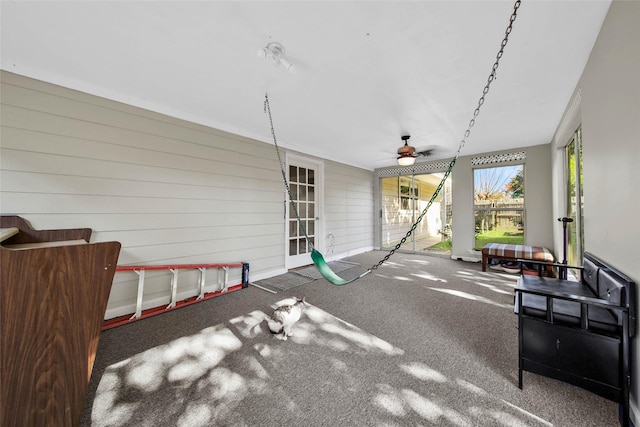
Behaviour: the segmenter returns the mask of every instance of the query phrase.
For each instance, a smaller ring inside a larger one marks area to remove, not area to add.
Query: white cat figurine
[[[296,302],[292,304],[280,306],[276,308],[271,316],[267,316],[267,323],[272,334],[281,335],[283,340],[292,335],[292,327],[298,322],[301,317],[302,311],[306,304],[305,299],[296,298]]]

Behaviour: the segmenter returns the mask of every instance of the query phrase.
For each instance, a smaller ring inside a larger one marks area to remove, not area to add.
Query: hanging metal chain
[[[313,251],[314,246],[309,237],[306,228],[300,218],[296,204],[294,199],[293,199],[289,183],[287,178],[276,137],[269,101],[268,94],[265,93],[264,112],[268,114],[268,116],[271,128],[271,132],[277,155],[283,179],[284,184],[286,188],[290,203],[297,219],[297,223],[299,227],[303,232],[303,234],[307,243],[307,248]]]
[[[508,42],[509,36],[512,32],[513,24],[517,16],[517,12],[521,4],[521,0],[517,0],[514,5],[514,8],[511,16],[498,52],[490,73],[486,84],[483,89],[482,94],[474,111],[473,116],[470,121],[454,157],[451,161],[440,183],[431,197],[427,205],[407,233],[393,249],[381,260],[370,268],[370,270],[375,270],[388,260],[407,240],[413,233],[431,206],[441,190],[450,174],[469,136],[477,118],[481,108],[485,101],[485,97],[489,91],[491,83],[495,80],[500,60],[504,54],[504,50]]]

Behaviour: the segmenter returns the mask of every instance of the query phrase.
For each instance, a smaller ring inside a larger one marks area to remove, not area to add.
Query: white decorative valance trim
[[[384,169],[379,169],[375,171],[376,177],[400,176],[424,173],[443,172],[447,170],[451,162],[449,159],[448,161],[444,161],[424,163],[419,163],[409,166],[388,168]]]
[[[499,163],[518,161],[526,160],[526,151],[516,151],[518,152],[513,152],[490,155],[474,157],[472,157],[471,162],[471,166],[478,166]]]

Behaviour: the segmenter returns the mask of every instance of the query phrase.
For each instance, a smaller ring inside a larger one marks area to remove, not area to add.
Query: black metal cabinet
[[[534,278],[529,279],[522,275],[515,289],[519,331],[519,387],[522,388],[523,370],[570,383],[622,404],[622,425],[629,426],[630,350],[629,343],[635,329],[634,283],[620,276],[625,293],[619,302],[611,301],[599,297],[580,282]],[[610,314],[615,321],[604,331],[601,323],[595,323],[593,314],[604,312]],[[535,308],[523,302],[533,295],[538,300]],[[576,310],[573,314],[567,312],[568,305]]]
[[[612,400],[618,401],[622,387],[619,369],[622,346],[619,338],[602,335],[572,327],[568,327],[525,316],[522,320],[521,335],[522,348],[520,356],[523,370],[554,378],[577,385]]]

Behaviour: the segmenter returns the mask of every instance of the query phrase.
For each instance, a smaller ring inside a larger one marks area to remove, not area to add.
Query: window
[[[475,249],[480,250],[489,243],[524,244],[525,225],[524,216],[524,166],[520,165],[506,166],[474,169],[474,204],[475,226]]]
[[[401,177],[399,186],[400,202],[400,208],[404,210],[417,210],[417,201],[419,198],[419,188],[415,184],[412,178]]]
[[[584,242],[584,213],[582,161],[581,129],[579,128],[574,134],[566,149],[567,197],[567,217],[573,218],[573,222],[567,223],[567,260],[570,265],[580,265],[582,261]]]

